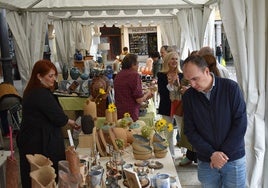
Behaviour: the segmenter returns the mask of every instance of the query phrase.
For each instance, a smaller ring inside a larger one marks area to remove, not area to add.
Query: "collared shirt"
[[[215,77],[214,73],[210,72],[211,76],[212,74],[213,81],[212,85],[208,92],[201,91],[201,93],[203,93],[209,101],[210,99],[211,92],[213,88],[215,85]]]

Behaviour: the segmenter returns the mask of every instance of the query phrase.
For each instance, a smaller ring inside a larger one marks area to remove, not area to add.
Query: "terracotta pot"
[[[134,139],[133,138],[133,131],[129,129],[129,130],[126,131],[127,137],[127,142],[131,144],[132,144]]]
[[[29,154],[27,154],[26,157],[29,163],[30,163],[31,171],[34,171],[42,167],[47,166],[52,166],[52,161],[43,155],[39,154],[33,154],[35,155]]]
[[[91,115],[93,119],[96,119],[97,117],[97,110],[96,103],[90,99],[87,99],[84,105],[83,112],[84,110],[84,115]]]
[[[110,123],[114,122],[113,119],[113,115],[111,111],[110,113],[108,109],[106,109],[105,112],[106,121]]]
[[[115,136],[117,139],[121,139],[124,140],[124,146],[126,147],[128,145],[127,138],[127,131],[128,133],[127,129],[126,129],[119,127],[112,127],[112,131],[113,131]]]

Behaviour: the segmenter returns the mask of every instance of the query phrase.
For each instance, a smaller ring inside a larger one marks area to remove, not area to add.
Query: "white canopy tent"
[[[214,10],[209,6],[217,0],[168,0],[164,1],[160,0],[149,1],[139,0],[134,1],[118,0],[63,0],[0,0],[0,7],[7,10],[6,17],[16,41],[16,53],[18,57],[19,67],[23,80],[27,81],[33,63],[42,57],[44,42],[44,37],[46,30],[45,24],[53,24],[56,31],[57,41],[59,56],[62,62],[69,62],[75,47],[92,37],[99,35],[99,31],[97,26],[107,25],[109,26],[114,25],[119,26],[160,25],[163,44],[176,45],[180,48],[183,56],[189,51],[198,49],[202,46],[207,45],[214,47],[212,32],[213,26],[211,16]],[[268,6],[265,0],[239,0],[231,1],[223,0],[218,2],[225,30],[234,59],[234,63],[237,74],[237,79],[243,91],[247,105],[248,117],[248,129],[246,135],[247,179],[247,187],[268,187],[268,169],[263,167],[268,159],[268,154],[266,148],[268,143],[267,112],[268,100],[267,67],[268,61],[267,56],[268,52],[267,47],[268,37],[267,30]],[[86,36],[83,30],[92,30],[92,36]]]

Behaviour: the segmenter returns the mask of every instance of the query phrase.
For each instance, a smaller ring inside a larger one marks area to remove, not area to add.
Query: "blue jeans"
[[[211,168],[209,162],[205,162],[198,160],[198,178],[201,183],[203,188],[244,188],[246,184],[246,163],[245,156],[237,160],[226,163],[221,169]]]

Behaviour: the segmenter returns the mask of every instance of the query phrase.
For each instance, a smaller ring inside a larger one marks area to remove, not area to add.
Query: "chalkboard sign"
[[[156,51],[157,51],[157,33],[132,33],[130,34],[129,35],[129,49],[130,53],[133,53],[139,55],[149,55],[149,53]]]
[[[133,53],[139,55],[148,55],[148,38],[146,33],[132,33],[134,34],[129,34],[129,47],[130,53]]]

